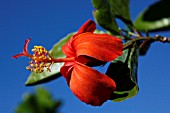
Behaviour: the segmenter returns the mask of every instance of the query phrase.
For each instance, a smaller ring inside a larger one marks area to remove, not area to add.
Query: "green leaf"
[[[105,29],[111,32],[112,34],[117,35],[119,34],[119,30],[117,24],[115,20],[115,18],[120,18],[127,26],[131,28],[132,24],[130,17],[129,8],[129,0],[92,0],[92,3],[95,9],[96,8],[95,12],[94,10],[94,16],[99,25],[103,27]]]
[[[168,0],[162,0],[152,5],[146,9],[139,15],[134,23],[134,26],[140,31],[150,32],[154,31],[158,31],[169,30],[170,28],[170,11],[169,13],[170,7],[169,8],[170,4],[170,1]]]
[[[123,51],[123,55],[119,57],[110,64],[106,73],[106,75],[110,76],[116,83],[116,91],[114,92],[113,93],[110,99],[117,102],[125,100],[134,96],[138,93],[137,76],[138,58],[139,48],[138,48],[136,43],[132,46],[134,47],[127,48],[127,49]]]
[[[115,15],[116,17],[121,19],[121,20],[125,22],[125,24],[129,25],[127,26],[132,25],[131,19],[130,16],[129,4],[129,0],[107,0],[110,8],[110,10],[113,16]]]
[[[63,63],[56,63],[52,65],[50,69],[51,69],[51,72],[47,72],[45,68],[44,72],[40,73],[32,72],[29,76],[25,84],[25,85],[29,86],[30,85],[34,85],[43,83],[48,82],[57,78],[61,76],[60,71],[60,69],[63,65]],[[51,56],[55,58],[62,58],[66,56],[62,53],[62,47],[71,37],[74,33],[71,33],[69,34],[58,42],[59,43],[56,43],[50,51]]]
[[[111,14],[109,6],[108,6],[106,1],[104,0],[92,0],[93,5],[96,9],[93,13],[96,20],[99,25],[105,29],[111,32],[112,34],[117,35],[119,34],[119,32],[117,24],[114,18],[115,17],[111,15],[113,14]]]
[[[25,98],[23,100],[18,106],[16,109],[16,113],[57,113],[58,109],[56,108],[59,108],[61,104],[61,102],[59,101],[54,100],[49,92],[43,88],[37,88],[35,93],[33,94],[28,93],[24,95]]]

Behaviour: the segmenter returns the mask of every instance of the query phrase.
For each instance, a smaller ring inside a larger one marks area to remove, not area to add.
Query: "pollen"
[[[30,57],[31,59],[30,63],[29,61],[29,66],[28,66],[25,68],[31,71],[35,71],[37,73],[42,73],[46,67],[46,70],[50,72],[50,70],[51,72],[50,67],[53,63],[52,58],[49,54],[47,50],[42,46],[34,46],[34,49],[33,47],[32,52],[34,52],[34,54]]]

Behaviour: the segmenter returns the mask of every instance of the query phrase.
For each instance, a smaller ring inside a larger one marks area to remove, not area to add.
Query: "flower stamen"
[[[51,57],[47,50],[42,46],[34,46],[34,48],[32,50],[33,54],[29,54],[28,51],[28,45],[31,39],[32,38],[27,38],[29,39],[25,40],[24,48],[22,53],[17,54],[11,57],[16,59],[24,56],[29,58],[32,60],[29,62],[29,66],[26,67],[27,70],[34,71],[37,73],[40,73],[44,71],[44,69],[45,67],[47,71],[50,72],[51,72],[51,69],[49,69],[53,66],[51,65],[55,63],[68,62],[74,62],[74,57],[70,58],[55,58]]]
[[[50,72],[51,70],[50,71],[50,67],[54,62],[53,63],[52,58],[49,54],[47,50],[42,46],[34,46],[34,49],[33,47],[32,52],[34,52],[34,54],[30,57],[32,61],[29,62],[29,66],[28,66],[25,68],[31,71],[35,71],[36,73],[40,73],[44,71],[44,68],[48,69],[46,70]]]

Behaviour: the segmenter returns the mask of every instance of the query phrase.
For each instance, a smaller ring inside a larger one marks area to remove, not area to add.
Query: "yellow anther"
[[[32,71],[34,70],[28,66],[27,65],[26,69]]]
[[[51,71],[50,68],[50,67],[53,63],[52,61],[52,57],[49,55],[47,50],[42,46],[34,46],[34,49],[33,47],[32,52],[33,52],[35,53],[31,56],[33,57],[30,57],[32,61],[29,62],[29,66],[26,67],[28,70],[37,72],[38,73],[44,72],[43,71],[45,67],[47,70],[47,71]]]
[[[30,64],[31,67],[35,66],[33,65],[35,64]]]
[[[41,55],[37,58],[42,59],[43,56]]]
[[[35,63],[39,62],[37,61],[39,60],[34,60]]]

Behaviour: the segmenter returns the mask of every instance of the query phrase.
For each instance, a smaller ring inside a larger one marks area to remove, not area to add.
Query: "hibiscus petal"
[[[71,73],[73,69],[74,62],[65,62],[64,64],[60,69],[61,74],[63,75],[69,85],[69,82],[71,77]]]
[[[96,25],[94,21],[90,20],[87,21],[87,22],[82,25],[78,31],[78,32],[73,36],[78,35],[82,33],[89,32],[93,33],[96,28]]]
[[[72,49],[72,43],[71,45],[73,38],[73,37],[63,46],[62,47],[62,52],[68,57],[75,57],[76,56],[76,52],[75,51],[73,47]]]
[[[94,21],[90,20],[87,21],[87,22],[82,25],[76,34],[71,37],[71,38],[62,48],[63,53],[67,55],[65,56],[71,57],[75,56],[75,51],[72,47],[71,45],[73,38],[82,33],[88,32],[92,32],[93,33],[96,28],[96,25]]]
[[[106,34],[98,34],[88,33],[84,33],[75,37],[72,41],[72,50],[73,48],[76,52],[76,56],[84,55],[95,58],[102,61],[107,61],[105,62],[111,61],[118,57],[118,56],[122,55],[123,46],[122,41],[122,40],[113,36]]]
[[[91,66],[89,67],[93,66],[91,67],[96,66],[104,65],[108,62],[101,61],[91,57],[83,55],[81,55],[77,57],[76,56],[75,60],[80,63],[87,65],[85,66]]]
[[[114,81],[110,78],[107,76],[91,68],[77,62],[76,62],[74,66],[74,67],[71,78],[69,84],[70,88],[75,95],[82,101],[88,104],[90,104],[94,106],[99,106],[101,105],[110,98],[111,94],[115,91],[116,87],[116,85]]]

